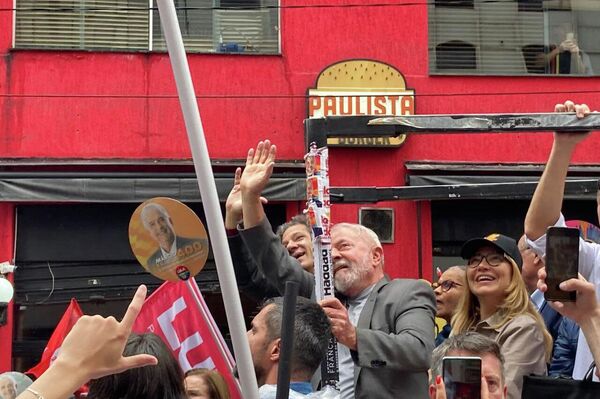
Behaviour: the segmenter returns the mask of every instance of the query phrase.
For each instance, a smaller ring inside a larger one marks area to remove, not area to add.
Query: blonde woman
[[[466,331],[476,331],[493,339],[500,345],[505,361],[505,368],[509,399],[521,399],[523,377],[530,374],[545,375],[547,371],[546,364],[550,357],[552,349],[552,339],[545,327],[543,320],[531,302],[520,274],[522,259],[515,240],[500,234],[491,234],[484,238],[478,238],[467,241],[461,251],[461,256],[467,260],[466,281],[467,288],[460,301],[452,322],[452,334],[459,334]]]

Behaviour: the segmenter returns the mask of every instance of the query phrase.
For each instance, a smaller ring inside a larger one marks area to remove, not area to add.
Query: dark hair
[[[291,220],[281,225],[277,229],[276,234],[281,240],[284,233],[287,229],[293,226],[297,225],[301,225],[305,226],[309,234],[311,231],[307,216],[304,214],[299,214],[289,219]]]
[[[442,363],[443,357],[447,356],[450,351],[464,351],[476,355],[491,354],[499,360],[501,367],[501,373],[502,381],[504,381],[504,359],[499,344],[490,338],[473,331],[469,331],[460,334],[451,336],[441,344],[435,348],[432,354],[432,358],[430,379],[430,383],[434,384],[435,377],[442,374]]]
[[[152,333],[144,334],[131,334],[124,349],[123,356],[130,356],[140,354],[149,354],[154,356],[159,360],[157,365],[131,369],[121,373],[106,376],[90,381],[88,399],[144,399],[148,398],[159,399],[186,399],[183,381],[183,373],[179,365],[168,348],[158,336]]]
[[[185,378],[192,376],[197,376],[202,377],[204,381],[208,388],[208,392],[210,399],[230,399],[230,395],[226,380],[224,378],[218,371],[214,370],[210,370],[206,368],[197,368],[195,369],[191,369],[185,372]]]
[[[303,297],[298,297],[295,309],[296,313],[294,327],[294,340],[291,367],[292,372],[310,379],[319,366],[327,351],[328,343],[331,333],[331,328],[329,320],[321,307],[315,302]],[[281,334],[283,302],[283,297],[278,297],[267,300],[262,308],[273,305],[265,317],[269,341],[280,338]]]

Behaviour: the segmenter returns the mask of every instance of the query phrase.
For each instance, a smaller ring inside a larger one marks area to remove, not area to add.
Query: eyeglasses
[[[455,287],[459,287],[463,285],[450,280],[447,280],[440,283],[436,282],[435,282],[431,285],[434,290],[441,286],[442,292],[447,292],[451,289]]]
[[[499,266],[505,259],[505,255],[496,253],[485,255],[476,255],[471,257],[468,262],[468,266],[471,268],[474,268],[480,265],[484,258],[488,264],[493,267]]]

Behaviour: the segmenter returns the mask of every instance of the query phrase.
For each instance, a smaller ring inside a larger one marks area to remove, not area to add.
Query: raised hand
[[[590,114],[590,108],[585,104],[576,104],[572,101],[568,100],[563,104],[555,104],[555,112],[559,113],[562,112],[575,112],[577,117],[577,118],[581,119]],[[580,133],[554,133],[554,139],[557,144],[574,146],[585,139],[590,132],[582,132]]]
[[[243,217],[243,210],[242,197],[240,188],[240,184],[242,169],[238,167],[235,172],[234,179],[234,184],[227,198],[225,206],[226,211],[225,218],[225,229],[235,229],[240,222],[241,224]],[[264,197],[260,197],[260,201],[264,204],[268,203],[268,200]]]
[[[234,179],[234,184],[227,198],[225,206],[226,213],[225,216],[225,227],[228,229],[235,229],[238,224],[242,221],[243,210],[242,205],[242,198],[240,188],[241,170],[242,169],[238,167],[235,172]]]
[[[157,364],[157,359],[153,356],[145,354],[123,357],[123,350],[130,334],[134,322],[140,311],[147,293],[146,287],[142,284],[136,292],[121,322],[117,322],[114,317],[88,316],[81,317],[73,327],[63,342],[60,352],[55,362],[30,386],[29,390],[20,394],[16,399],[29,399],[33,395],[43,397],[47,399],[65,399],[72,396],[73,392],[91,379],[99,378],[107,375],[119,373],[129,369]]]
[[[594,315],[600,315],[600,308],[597,303],[594,284],[586,281],[584,277],[579,274],[579,279],[570,279],[560,283],[560,289],[569,292],[576,291],[577,295],[576,302],[549,302],[550,306],[563,315],[571,319],[580,325],[587,319]]]
[[[94,379],[124,371],[133,368],[157,364],[157,360],[154,356],[143,354],[127,357],[123,357],[123,351],[134,322],[140,311],[146,296],[147,288],[143,285],[138,288],[121,322],[112,317],[105,318],[101,316],[84,316],[79,319],[65,339],[56,363],[67,364],[71,367],[75,367],[89,379]]]
[[[274,163],[276,155],[276,146],[271,144],[269,140],[265,140],[258,143],[256,150],[251,148],[248,152],[245,168],[241,176],[240,183],[240,188],[242,196],[259,197],[266,186],[273,171]]]
[[[331,329],[332,333],[338,341],[340,343],[346,346],[352,350],[357,350],[357,340],[356,329],[349,319],[348,311],[344,305],[335,297],[329,297],[324,299],[319,303],[328,317],[331,325]]]

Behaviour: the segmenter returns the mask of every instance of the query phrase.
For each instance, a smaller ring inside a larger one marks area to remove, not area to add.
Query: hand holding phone
[[[559,287],[560,283],[569,279],[578,277],[579,245],[579,230],[574,228],[558,227],[551,227],[547,229],[546,238],[546,257],[545,262],[547,291],[543,294],[547,301],[576,301],[576,291],[570,292],[562,291]]]
[[[443,378],[446,391],[446,399],[481,399],[481,358],[477,357],[443,357]]]

